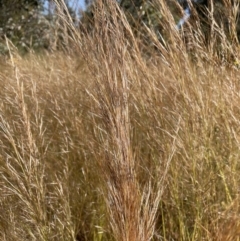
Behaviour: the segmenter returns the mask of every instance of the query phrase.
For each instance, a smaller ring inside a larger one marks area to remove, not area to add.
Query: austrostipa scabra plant
[[[132,25],[128,14],[113,1],[98,1],[92,6],[93,12],[90,24],[80,23],[80,27],[74,23],[65,12],[65,5],[58,0],[58,21],[63,27],[61,34],[65,33],[63,48],[51,52],[37,53],[31,52],[23,57],[8,40],[9,56],[0,57],[0,236],[0,240],[71,240],[78,241],[153,240],[222,241],[239,240],[239,174],[240,112],[239,69],[230,53],[237,57],[239,53],[236,41],[232,41],[228,32],[216,16],[218,5],[214,4],[206,9],[208,23],[193,13],[180,32],[176,30],[176,23],[182,15],[182,10],[175,0],[171,2],[156,0],[152,6],[159,14],[156,19],[159,30],[145,22],[137,21]],[[206,41],[206,29],[211,33]],[[228,4],[227,13],[231,13],[232,9]]]
[[[103,156],[98,162],[101,172],[102,177],[105,183],[104,194],[108,212],[110,226],[113,234],[116,240],[149,240],[153,237],[154,231],[154,225],[159,201],[163,190],[164,178],[160,177],[161,181],[155,181],[155,190],[152,184],[151,176],[141,187],[137,171],[139,168],[132,144],[132,130],[130,108],[131,91],[134,84],[139,85],[138,81],[135,77],[134,64],[140,66],[146,67],[131,29],[124,14],[116,2],[108,1],[104,2],[98,1],[94,7],[94,28],[92,33],[93,43],[97,43],[96,46],[92,46],[95,51],[91,54],[91,58],[95,58],[97,62],[90,63],[91,67],[95,70],[94,81],[96,93],[86,90],[97,104],[97,112],[99,117],[96,128],[96,137],[99,138],[100,150]]]

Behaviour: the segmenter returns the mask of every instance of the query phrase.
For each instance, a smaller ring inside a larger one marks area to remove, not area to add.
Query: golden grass
[[[174,22],[164,20],[173,18],[162,0],[156,2],[163,14],[163,27],[169,31],[166,37],[169,42],[158,41],[152,31],[146,27],[141,28],[151,44],[146,46],[146,42],[136,38],[123,13],[112,1],[106,0],[104,5],[102,1],[97,1],[95,8],[94,30],[86,34],[77,33],[70,21],[65,18],[65,22],[73,33],[69,41],[76,54],[55,53],[40,55],[32,53],[22,58],[9,44],[10,57],[1,61],[0,90],[0,240],[99,240],[136,241],[159,240],[207,240],[228,241],[239,240],[240,230],[239,214],[240,102],[240,92],[239,71],[233,62],[226,62],[212,42],[209,46],[203,45],[203,33],[188,26],[187,38],[193,42],[184,43],[185,37],[176,32]],[[223,33],[216,25],[211,35],[219,39],[222,53],[226,56],[233,55],[235,61],[239,55],[237,44],[220,37]]]

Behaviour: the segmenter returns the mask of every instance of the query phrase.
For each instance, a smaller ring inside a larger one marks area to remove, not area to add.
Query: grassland
[[[222,29],[216,25],[210,31],[212,39],[209,44],[203,43],[204,36],[200,29],[188,25],[186,33],[177,32],[164,2],[157,1],[163,15],[161,22],[167,31],[166,38],[167,42],[159,41],[151,30],[144,26],[141,30],[148,40],[148,44],[135,36],[124,15],[113,1],[97,2],[93,31],[83,34],[76,31],[70,20],[65,17],[64,22],[71,33],[67,52],[56,52],[39,55],[31,53],[23,57],[8,43],[9,56],[1,59],[0,74],[0,239],[8,241],[23,240],[51,241],[88,240],[145,241],[149,240],[180,241],[230,241],[239,240],[240,230],[239,210],[240,156],[240,81],[237,63],[239,53],[237,42],[226,38]]]

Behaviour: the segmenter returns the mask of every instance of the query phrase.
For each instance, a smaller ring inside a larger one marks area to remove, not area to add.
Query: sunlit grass
[[[0,240],[90,240],[99,241],[106,240],[129,241],[164,240],[207,240],[230,241],[239,240],[239,188],[240,94],[239,71],[234,62],[226,62],[214,47],[208,48],[202,45],[201,32],[195,32],[189,26],[189,36],[195,41],[185,44],[183,35],[177,32],[173,22],[162,22],[169,31],[167,38],[169,43],[159,42],[153,32],[145,27],[143,29],[152,44],[146,47],[146,42],[135,37],[124,15],[118,7],[109,0],[105,6],[99,1],[96,6],[94,30],[86,35],[76,34],[68,48],[76,48],[76,54],[71,50],[71,54],[61,53],[31,54],[22,57],[9,45],[9,56],[1,61],[0,86]],[[234,59],[238,57],[237,45],[222,39],[221,46],[227,48],[225,54],[234,53]],[[163,1],[158,2],[166,19],[169,13]],[[72,28],[69,21],[67,27]]]

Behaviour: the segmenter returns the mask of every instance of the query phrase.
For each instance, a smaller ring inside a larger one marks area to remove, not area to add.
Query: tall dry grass
[[[107,240],[128,241],[165,240],[207,240],[228,241],[239,240],[240,229],[239,220],[239,151],[240,91],[237,62],[239,55],[237,42],[230,33],[235,29],[233,20],[237,10],[228,1],[226,4],[231,23],[229,32],[215,21],[213,3],[208,10],[210,40],[201,27],[201,19],[196,18],[186,25],[185,31],[177,32],[172,15],[164,1],[158,0],[155,6],[161,13],[160,23],[163,31],[162,39],[158,39],[154,32],[146,26],[139,26],[140,35],[136,35],[123,12],[113,0],[98,1],[95,5],[92,30],[78,32],[68,16],[64,15],[64,3],[58,2],[58,12],[64,28],[71,32],[68,40],[69,54],[56,52],[39,55],[32,53],[22,58],[8,40],[9,58],[1,60],[0,117],[0,240]]]

